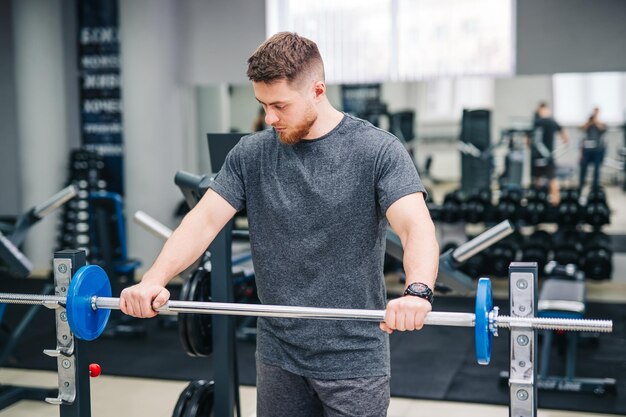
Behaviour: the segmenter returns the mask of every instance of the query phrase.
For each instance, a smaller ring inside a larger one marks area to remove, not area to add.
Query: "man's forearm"
[[[203,230],[201,225],[196,224],[193,218],[186,217],[181,224],[172,234],[163,247],[159,255],[151,267],[143,276],[142,281],[154,283],[165,286],[170,280],[188,267],[200,257],[206,250],[213,240],[215,236],[205,232],[197,232]]]
[[[404,255],[403,262],[406,278],[406,287],[414,282],[421,282],[428,285],[433,290],[438,272],[439,256],[439,246],[435,236],[434,226],[430,222],[430,225],[418,228],[414,226],[406,235],[402,243]]]
[[[172,278],[188,267],[202,255],[226,223],[235,215],[236,211],[231,205],[214,191],[210,188],[199,202],[185,217],[180,225],[166,242],[155,262],[143,277],[142,282],[149,282],[165,286]]]

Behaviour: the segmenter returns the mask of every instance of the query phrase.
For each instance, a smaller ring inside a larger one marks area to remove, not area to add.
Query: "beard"
[[[304,136],[305,136],[309,133],[312,126],[317,120],[317,116],[313,109],[309,108],[305,113],[302,121],[292,127],[285,128],[285,130],[281,132],[277,132],[280,142],[287,145],[294,145],[300,142]]]

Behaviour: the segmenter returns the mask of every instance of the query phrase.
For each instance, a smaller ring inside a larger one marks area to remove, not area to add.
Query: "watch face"
[[[416,282],[409,285],[409,286],[404,294],[408,294],[426,299],[432,303],[433,294],[429,287],[425,284],[420,282]]]
[[[420,292],[420,293],[429,291],[429,289],[425,284],[421,283],[414,283],[410,285],[410,286],[413,291]]]

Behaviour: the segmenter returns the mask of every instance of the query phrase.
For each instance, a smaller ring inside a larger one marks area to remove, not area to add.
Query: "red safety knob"
[[[92,377],[98,377],[101,373],[101,369],[100,365],[94,363],[89,365],[89,375]]]

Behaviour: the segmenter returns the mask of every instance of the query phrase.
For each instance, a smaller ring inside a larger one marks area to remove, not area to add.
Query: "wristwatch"
[[[407,295],[419,297],[429,301],[432,305],[434,296],[432,291],[426,284],[419,282],[414,282],[409,285],[404,292],[405,297]]]

